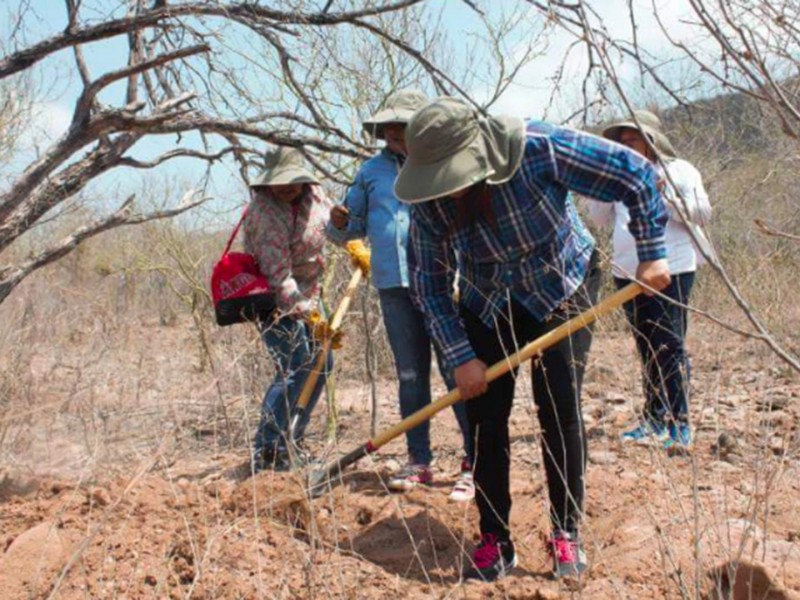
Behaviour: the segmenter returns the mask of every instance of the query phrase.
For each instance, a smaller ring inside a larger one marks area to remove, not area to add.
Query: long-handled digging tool
[[[296,428],[305,413],[312,394],[320,375],[326,367],[328,355],[334,342],[335,335],[339,330],[359,284],[364,276],[369,274],[369,251],[360,240],[347,243],[347,250],[356,265],[357,265],[345,290],[344,294],[327,327],[329,332],[324,336],[323,343],[313,368],[310,372],[291,415],[288,432],[288,440],[293,441]]]
[[[459,389],[454,389],[430,404],[409,416],[352,451],[310,474],[308,492],[313,496],[317,496],[341,481],[341,473],[344,468],[356,462],[367,455],[375,452],[380,448],[397,437],[429,419],[439,412],[461,400]],[[526,360],[530,359],[601,317],[613,311],[642,292],[643,288],[638,283],[631,283],[603,300],[593,307],[565,322],[549,332],[526,345],[516,353],[490,367],[486,373],[486,378],[489,383],[514,369]]]

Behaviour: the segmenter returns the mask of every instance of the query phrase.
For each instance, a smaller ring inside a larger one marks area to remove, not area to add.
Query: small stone
[[[776,410],[770,412],[764,413],[759,422],[759,426],[777,429],[790,429],[794,419],[789,413],[781,410]]]
[[[103,507],[108,506],[111,502],[110,493],[105,489],[100,487],[96,487],[91,490],[89,496],[90,502],[96,505]]]
[[[719,404],[725,406],[732,407],[736,407],[740,406],[745,405],[749,402],[749,396],[746,394],[733,394],[719,399]]]
[[[55,481],[50,484],[50,490],[53,495],[57,495],[66,490],[74,489],[75,485],[68,482],[60,481]]]
[[[157,580],[155,576],[151,574],[149,574],[145,576],[144,580],[145,584],[149,585],[150,586],[156,586],[157,582]]]
[[[536,598],[540,600],[558,600],[563,598],[561,591],[547,587],[541,587],[537,590],[537,594]]]
[[[757,398],[755,402],[757,410],[764,411],[777,411],[786,409],[789,405],[790,397],[784,393],[768,393],[767,395]]]
[[[618,456],[616,453],[608,451],[596,451],[589,453],[589,461],[595,464],[608,465],[616,463],[618,460]]]
[[[390,458],[384,462],[385,467],[389,472],[393,472],[397,471],[402,467],[399,461],[393,458]]]
[[[617,392],[607,392],[604,396],[603,401],[608,404],[616,404],[618,405],[627,403],[627,398],[623,395]]]
[[[711,446],[712,453],[723,459],[734,454],[740,454],[740,444],[736,436],[732,432],[724,431],[718,435],[718,437],[716,442]]]
[[[358,524],[362,525],[367,525],[372,522],[373,518],[373,512],[369,508],[365,507],[361,507],[358,511],[356,515],[356,520]]]
[[[737,454],[729,454],[721,459],[731,465],[739,465],[741,461],[741,456]]]
[[[786,453],[787,449],[785,442],[783,438],[779,436],[774,436],[770,439],[769,446],[770,450],[777,456],[781,456]]]
[[[739,467],[734,465],[729,462],[722,460],[717,460],[712,463],[711,466],[713,470],[724,473],[735,473],[740,471]]]
[[[616,377],[616,370],[612,367],[601,364],[597,364],[588,369],[586,375],[586,380],[593,382],[597,381],[602,382],[607,381]]]
[[[793,597],[783,586],[773,571],[766,566],[762,564],[744,559],[738,559],[721,565],[708,572],[709,578],[714,581],[724,582],[724,597],[736,599],[763,598],[771,598],[787,600]]]

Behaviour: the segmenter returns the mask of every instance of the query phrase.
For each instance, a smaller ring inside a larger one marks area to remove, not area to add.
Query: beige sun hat
[[[395,192],[399,199],[409,203],[415,203],[440,198],[484,180],[491,184],[499,184],[509,180],[518,169],[524,150],[524,122],[520,119],[505,116],[484,117],[463,101],[449,97],[441,97],[432,101],[416,113],[409,122],[406,131],[407,159],[395,182]]]
[[[420,108],[425,105],[428,99],[424,93],[415,89],[406,89],[395,93],[388,97],[383,107],[363,122],[363,129],[375,138],[384,139],[384,126],[391,123],[408,123],[412,115]]]
[[[654,113],[644,110],[638,110],[633,112],[639,125],[632,119],[616,123],[604,129],[602,133],[603,137],[619,142],[621,135],[623,129],[631,129],[643,131],[649,138],[651,142],[658,152],[663,155],[670,158],[677,158],[677,153],[663,130],[663,125],[660,119]]]
[[[299,184],[309,183],[314,184],[320,183],[307,168],[302,153],[295,148],[279,146],[265,154],[265,170],[249,187],[260,187],[276,185]]]

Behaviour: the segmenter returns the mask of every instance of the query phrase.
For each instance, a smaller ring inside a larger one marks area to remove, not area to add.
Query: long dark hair
[[[472,232],[478,220],[481,217],[489,223],[492,228],[495,228],[497,223],[491,200],[492,200],[491,191],[485,180],[470,187],[469,191],[461,198],[455,199],[456,207],[456,221],[455,225],[458,231],[468,226]]]

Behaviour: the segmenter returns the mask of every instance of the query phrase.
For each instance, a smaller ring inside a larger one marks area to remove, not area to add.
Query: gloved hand
[[[344,333],[341,329],[334,331],[327,320],[323,318],[321,314],[315,310],[310,313],[306,318],[306,322],[308,325],[314,338],[321,344],[328,340],[331,342],[331,348],[339,350],[342,346],[342,341]]]
[[[354,267],[362,270],[364,276],[368,276],[370,271],[370,262],[371,256],[370,251],[361,240],[353,240],[346,244],[345,248],[351,258],[351,261]]]

